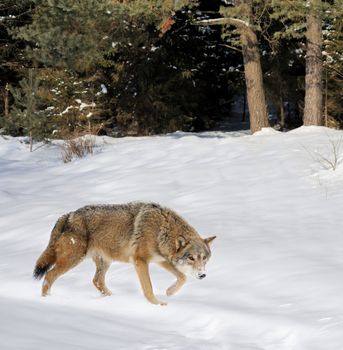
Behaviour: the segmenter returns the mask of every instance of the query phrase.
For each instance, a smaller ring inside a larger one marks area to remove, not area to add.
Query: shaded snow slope
[[[343,190],[343,165],[338,165],[337,171],[328,170],[321,159],[332,157],[332,144],[339,145],[343,132],[307,126],[285,134],[267,129],[253,136],[240,133],[175,134],[159,137],[111,139],[98,137],[96,155],[66,164],[61,163],[59,142],[39,148],[30,155],[25,144],[14,138],[0,139],[0,349],[150,349],[304,350],[337,350],[343,348],[343,221],[342,212]],[[91,282],[95,269],[92,261],[87,260],[58,280],[52,288],[52,296],[40,298],[41,283],[32,279],[32,271],[36,260],[47,244],[52,226],[61,214],[92,203],[122,203],[134,200],[156,201],[177,211],[204,236],[216,234],[206,278],[202,281],[190,280],[177,296],[165,297],[165,290],[173,281],[173,277],[156,266],[150,266],[155,291],[159,298],[169,301],[167,307],[151,305],[142,296],[133,267],[128,264],[114,263],[107,275],[107,284],[114,294],[110,297],[101,298]]]

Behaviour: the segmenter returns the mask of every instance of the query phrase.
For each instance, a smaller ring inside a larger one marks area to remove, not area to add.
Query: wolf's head
[[[191,240],[187,241],[183,236],[178,236],[176,244],[176,253],[173,258],[172,261],[175,267],[181,272],[187,275],[192,275],[198,279],[202,279],[206,276],[205,271],[205,267],[211,256],[210,243],[217,237],[215,236],[209,237],[204,239],[200,238],[196,240]]]

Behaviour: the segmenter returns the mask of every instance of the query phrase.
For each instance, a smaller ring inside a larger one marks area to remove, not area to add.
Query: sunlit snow
[[[31,153],[21,139],[0,136],[0,350],[123,349],[285,350],[337,350],[343,347],[343,232],[342,228],[343,178],[342,151],[338,146],[343,137],[343,132],[315,127],[304,127],[287,133],[266,129],[252,136],[243,132],[229,133],[216,132],[197,134],[177,133],[166,136],[115,139],[98,137],[94,155],[64,165],[61,159],[61,142],[55,141],[48,145],[36,145],[36,150]],[[202,281],[190,279],[177,296],[165,297],[166,289],[175,279],[157,266],[151,266],[152,280],[157,297],[169,303],[164,307],[149,304],[142,294],[133,267],[129,264],[113,263],[107,276],[107,283],[114,295],[102,298],[91,283],[95,270],[92,260],[87,260],[58,280],[53,287],[51,297],[40,297],[41,283],[32,279],[32,271],[36,260],[47,244],[51,230],[60,215],[90,203],[123,203],[137,200],[154,201],[174,209],[204,236],[217,235],[212,247],[213,255],[207,267],[207,277]],[[334,172],[321,158],[333,159],[333,145],[337,145],[337,168]]]

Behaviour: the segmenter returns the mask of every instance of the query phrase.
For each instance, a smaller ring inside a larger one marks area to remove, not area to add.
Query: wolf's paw
[[[112,294],[112,292],[110,290],[106,289],[107,290],[102,290],[101,293],[103,296],[111,296]]]
[[[156,305],[166,306],[167,304],[167,302],[161,301],[156,298],[148,298],[148,301],[153,304]]]
[[[166,291],[166,295],[168,296],[172,296],[172,295],[176,294],[180,287],[179,286],[177,283],[177,282],[175,283],[169,287]]]
[[[49,284],[45,281],[43,283],[41,294],[42,297],[46,297],[46,296],[50,295],[50,288]]]

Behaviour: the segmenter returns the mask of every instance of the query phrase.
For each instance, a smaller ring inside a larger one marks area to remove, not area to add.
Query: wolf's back
[[[41,279],[56,261],[56,256],[54,247],[56,242],[61,235],[68,219],[69,214],[65,214],[58,219],[51,233],[50,239],[47,247],[38,259],[33,273],[34,278]]]

